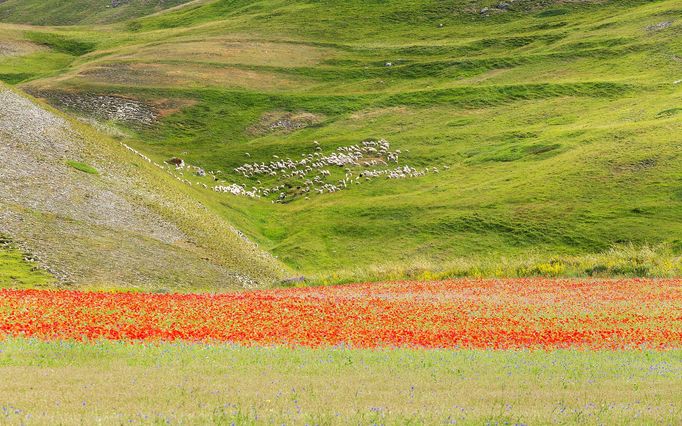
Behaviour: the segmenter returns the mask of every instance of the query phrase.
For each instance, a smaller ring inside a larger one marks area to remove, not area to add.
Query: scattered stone
[[[158,119],[159,115],[157,111],[152,107],[141,101],[118,96],[106,95],[101,95],[86,93],[76,93],[52,91],[46,91],[42,92],[30,91],[33,96],[44,98],[59,108],[67,109],[103,120],[108,121],[108,120],[132,124],[148,126],[153,124]]]
[[[665,21],[652,25],[646,26],[646,30],[652,32],[659,31],[667,28],[671,26],[673,22],[671,21]]]
[[[307,280],[305,276],[300,276],[298,277],[294,277],[285,279],[280,282],[283,285],[290,285],[298,283],[303,283]]]
[[[512,5],[516,0],[510,0],[501,2],[496,5],[488,7],[484,7],[480,9],[479,14],[487,16],[491,14],[497,14],[506,12],[511,9]]]

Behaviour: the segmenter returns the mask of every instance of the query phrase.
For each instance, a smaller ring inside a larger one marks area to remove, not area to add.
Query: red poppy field
[[[395,347],[483,349],[651,349],[664,350],[682,348],[682,280],[647,280],[643,279],[593,280],[533,279],[479,280],[464,279],[435,282],[368,283],[334,287],[314,287],[217,294],[159,294],[29,290],[0,290],[0,337],[32,337],[44,340],[90,340],[231,342],[246,345],[282,345],[314,347],[346,346],[356,348]]]

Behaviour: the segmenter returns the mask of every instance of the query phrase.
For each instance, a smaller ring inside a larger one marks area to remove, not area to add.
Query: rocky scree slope
[[[29,252],[64,284],[79,286],[123,286],[149,289],[195,287],[209,288],[262,286],[276,279],[280,273],[277,263],[239,233],[182,192],[185,188],[141,157],[108,139],[93,140],[89,129],[52,112],[13,91],[0,87],[0,234],[8,235],[24,249]]]

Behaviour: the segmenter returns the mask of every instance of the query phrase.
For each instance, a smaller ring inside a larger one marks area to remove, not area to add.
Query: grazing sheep
[[[421,176],[431,171],[438,174],[438,169],[432,166],[420,171],[409,166],[404,166],[393,169],[381,169],[391,163],[398,164],[401,150],[392,151],[388,141],[382,140],[366,140],[354,145],[342,146],[327,154],[323,153],[319,141],[313,141],[315,152],[301,154],[301,160],[294,160],[289,157],[282,159],[277,155],[273,155],[273,160],[268,163],[246,163],[234,169],[236,173],[248,179],[252,179],[258,176],[269,176],[282,182],[287,182],[288,188],[296,187],[299,194],[314,192],[319,194],[336,192],[348,188],[350,183],[361,184],[360,178],[367,182],[382,175],[389,179],[398,179]],[[282,202],[287,196],[285,192],[280,192],[285,187],[284,183],[270,188],[265,188],[262,180],[256,179],[257,185],[250,191],[243,190],[243,186],[236,184],[224,188],[218,187],[220,192],[228,192],[236,195],[259,196],[269,196],[276,193],[280,194],[276,202]],[[333,176],[328,167],[338,167],[344,169],[344,178],[333,184],[325,181]],[[360,176],[354,176],[354,171],[358,169],[363,170]],[[288,196],[295,198],[296,194]]]

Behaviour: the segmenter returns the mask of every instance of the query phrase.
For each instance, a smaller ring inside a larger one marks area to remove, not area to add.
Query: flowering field
[[[34,337],[45,340],[62,339],[105,339],[118,340],[231,342],[247,345],[285,345],[319,347],[342,345],[357,348],[394,347],[483,349],[552,349],[567,348],[590,349],[673,349],[682,347],[682,280],[553,280],[547,279],[463,280],[436,282],[409,282],[287,289],[221,294],[159,294],[26,290],[0,290],[0,337]]]

